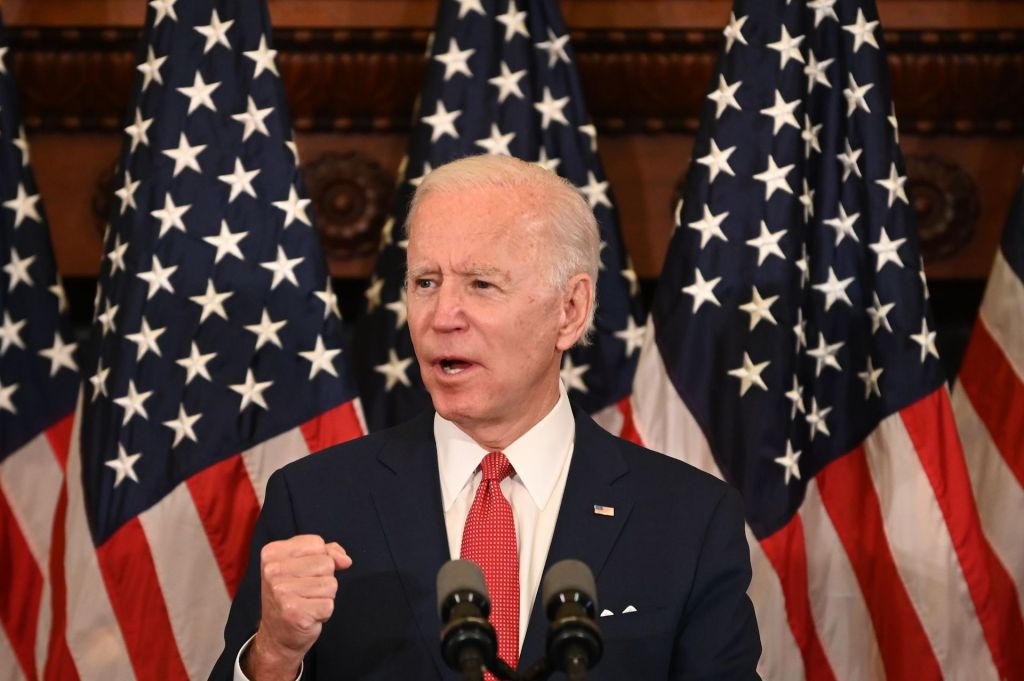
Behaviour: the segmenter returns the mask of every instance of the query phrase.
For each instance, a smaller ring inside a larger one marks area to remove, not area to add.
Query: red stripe
[[[786,604],[787,619],[802,656],[805,669],[805,678],[809,681],[835,681],[835,675],[826,657],[812,617],[808,592],[807,564],[804,533],[799,515],[792,518],[788,524],[772,535],[759,542],[779,578]]]
[[[160,679],[164,681],[187,680],[188,676],[178,649],[148,543],[140,521],[137,517],[126,523],[101,546],[97,548],[97,556],[112,607],[121,629],[135,675],[140,679]]]
[[[623,417],[623,425],[619,437],[641,446],[645,446],[636,426],[631,403],[630,398],[627,397],[619,401],[617,406]]]
[[[958,377],[974,408],[1019,484],[1024,488],[1024,421],[1021,417],[1024,412],[1024,386],[1002,350],[991,336],[984,322],[981,318],[974,328]]]
[[[34,654],[36,633],[43,581],[42,574],[30,550],[17,519],[4,494],[0,490],[0,557],[0,614],[0,619],[24,674],[30,681],[37,678]]]
[[[300,428],[311,454],[339,443],[343,442],[365,435],[357,414],[354,400],[342,404],[301,425]]]
[[[229,596],[233,598],[245,570],[252,533],[259,511],[259,501],[240,454],[209,467],[191,477],[187,484],[224,580]]]
[[[1024,680],[1024,623],[1014,582],[984,537],[947,394],[943,387],[901,412],[902,418],[941,508],[949,533],[982,627],[1001,678]]]
[[[834,461],[816,477],[823,503],[842,543],[857,579],[873,623],[875,635],[886,671],[886,676],[891,679],[941,679],[942,673],[937,659],[897,569],[885,532],[881,507],[873,483],[863,447],[858,448]]]
[[[59,464],[62,471],[66,471],[66,466],[70,448],[72,431],[75,414],[72,412],[45,431],[48,440],[51,448]]]
[[[65,549],[65,526],[67,510],[67,488],[62,486],[59,495],[54,520],[50,559],[51,599],[52,617],[45,672],[43,678],[47,681],[78,681],[79,676],[66,642],[66,593],[64,559]]]

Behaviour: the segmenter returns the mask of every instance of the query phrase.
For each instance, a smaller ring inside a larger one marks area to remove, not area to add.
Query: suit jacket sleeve
[[[254,528],[247,569],[231,606],[224,634],[224,647],[210,675],[210,681],[231,681],[234,677],[234,664],[239,650],[258,629],[261,611],[261,595],[260,554],[263,546],[272,541],[290,538],[297,533],[292,510],[291,495],[281,471],[274,473],[268,481],[264,505]]]
[[[752,603],[746,593],[751,579],[751,570],[741,500],[736,491],[728,487],[722,495],[710,519],[697,563],[693,586],[688,599],[673,655],[671,678],[681,680],[743,680],[758,679],[756,667],[761,651],[760,639]]]

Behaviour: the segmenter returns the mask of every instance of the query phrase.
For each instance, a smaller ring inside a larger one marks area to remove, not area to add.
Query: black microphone
[[[563,560],[552,566],[542,578],[542,598],[550,625],[547,637],[547,662],[551,669],[565,672],[570,681],[581,681],[587,678],[587,671],[599,661],[603,652],[602,638],[595,621],[595,614],[597,610],[596,586],[593,574],[586,564],[578,560]]]
[[[490,611],[490,603],[484,576],[479,566],[475,562],[464,560],[451,560],[443,565],[437,575],[437,596],[438,608],[443,627],[441,634],[442,657],[450,668],[461,673],[466,681],[482,681],[484,668],[494,665],[497,654],[497,637],[494,629],[487,619]]]

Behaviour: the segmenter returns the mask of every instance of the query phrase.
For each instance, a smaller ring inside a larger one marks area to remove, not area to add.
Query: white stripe
[[[997,679],[997,674],[941,510],[900,414],[896,413],[882,421],[863,443],[867,461],[882,511],[883,523],[896,566],[945,677],[953,679]]]
[[[1024,377],[1024,307],[1024,284],[1020,281],[999,250],[997,252],[979,313],[994,340],[1003,350],[1009,363],[1019,378]]]
[[[147,539],[177,645],[190,679],[206,679],[219,654],[219,646],[230,603],[226,586],[192,497],[186,484],[180,484],[157,504],[140,515],[139,519]]]
[[[952,403],[959,433],[963,441],[967,466],[984,532],[997,556],[1016,583],[1018,604],[1024,614],[1024,536],[1021,529],[1021,521],[1024,517],[1024,491],[993,441],[962,387],[958,385],[953,394]]]
[[[3,627],[0,627],[0,679],[7,681],[22,681],[26,678],[19,664],[13,648]]]
[[[52,534],[52,527],[57,500],[63,481],[63,474],[46,437],[45,433],[41,433],[7,458],[0,465],[0,488],[7,499],[34,558],[45,578],[47,572]]]
[[[820,642],[836,678],[840,680],[871,679],[881,680],[886,678],[883,662],[871,618],[858,581],[843,545],[825,508],[815,481],[811,481],[806,488],[805,498],[799,512],[803,527],[807,562],[808,593],[811,611]]]
[[[115,679],[126,681],[135,678],[118,622],[109,601],[86,519],[83,492],[81,485],[81,461],[78,443],[79,437],[82,395],[80,391],[67,468],[68,480],[68,510],[66,528],[67,553],[65,559],[67,590],[67,643],[81,679]]]
[[[370,431],[367,426],[364,411],[360,400],[358,397],[352,400],[352,405],[354,409],[360,429],[362,434],[366,434]]]
[[[309,454],[309,450],[300,428],[294,428],[280,435],[265,441],[254,447],[242,453],[242,460],[256,493],[261,508],[263,504],[267,481],[273,472],[290,462]]]
[[[51,635],[52,613],[52,597],[51,581],[48,575],[48,564],[47,571],[44,571],[44,581],[42,586],[36,631],[35,649],[36,671],[41,671],[45,669],[48,654],[49,640]]]
[[[645,345],[641,352],[631,400],[635,425],[645,446],[684,461],[721,479],[722,475],[712,455],[705,436],[669,380],[654,338],[653,321],[648,321]],[[799,681],[805,677],[801,655],[787,620],[783,594],[779,580],[770,562],[751,532],[747,529],[753,575],[748,593],[753,603],[758,621],[763,651],[758,666],[762,678]]]
[[[624,417],[620,409],[616,403],[590,415],[595,422],[614,435],[618,436],[621,434],[624,423]]]

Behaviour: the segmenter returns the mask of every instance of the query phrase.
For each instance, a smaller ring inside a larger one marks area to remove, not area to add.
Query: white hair
[[[405,227],[407,237],[418,207],[427,196],[434,193],[455,193],[483,189],[531,189],[547,195],[538,212],[554,237],[555,251],[550,263],[549,283],[557,289],[564,289],[571,277],[580,273],[590,275],[594,302],[588,314],[584,332],[579,341],[581,345],[589,344],[594,325],[594,317],[597,305],[596,288],[600,263],[601,239],[596,219],[588,203],[578,188],[565,179],[542,167],[513,157],[498,155],[480,155],[463,158],[440,166],[425,176],[412,197]]]

